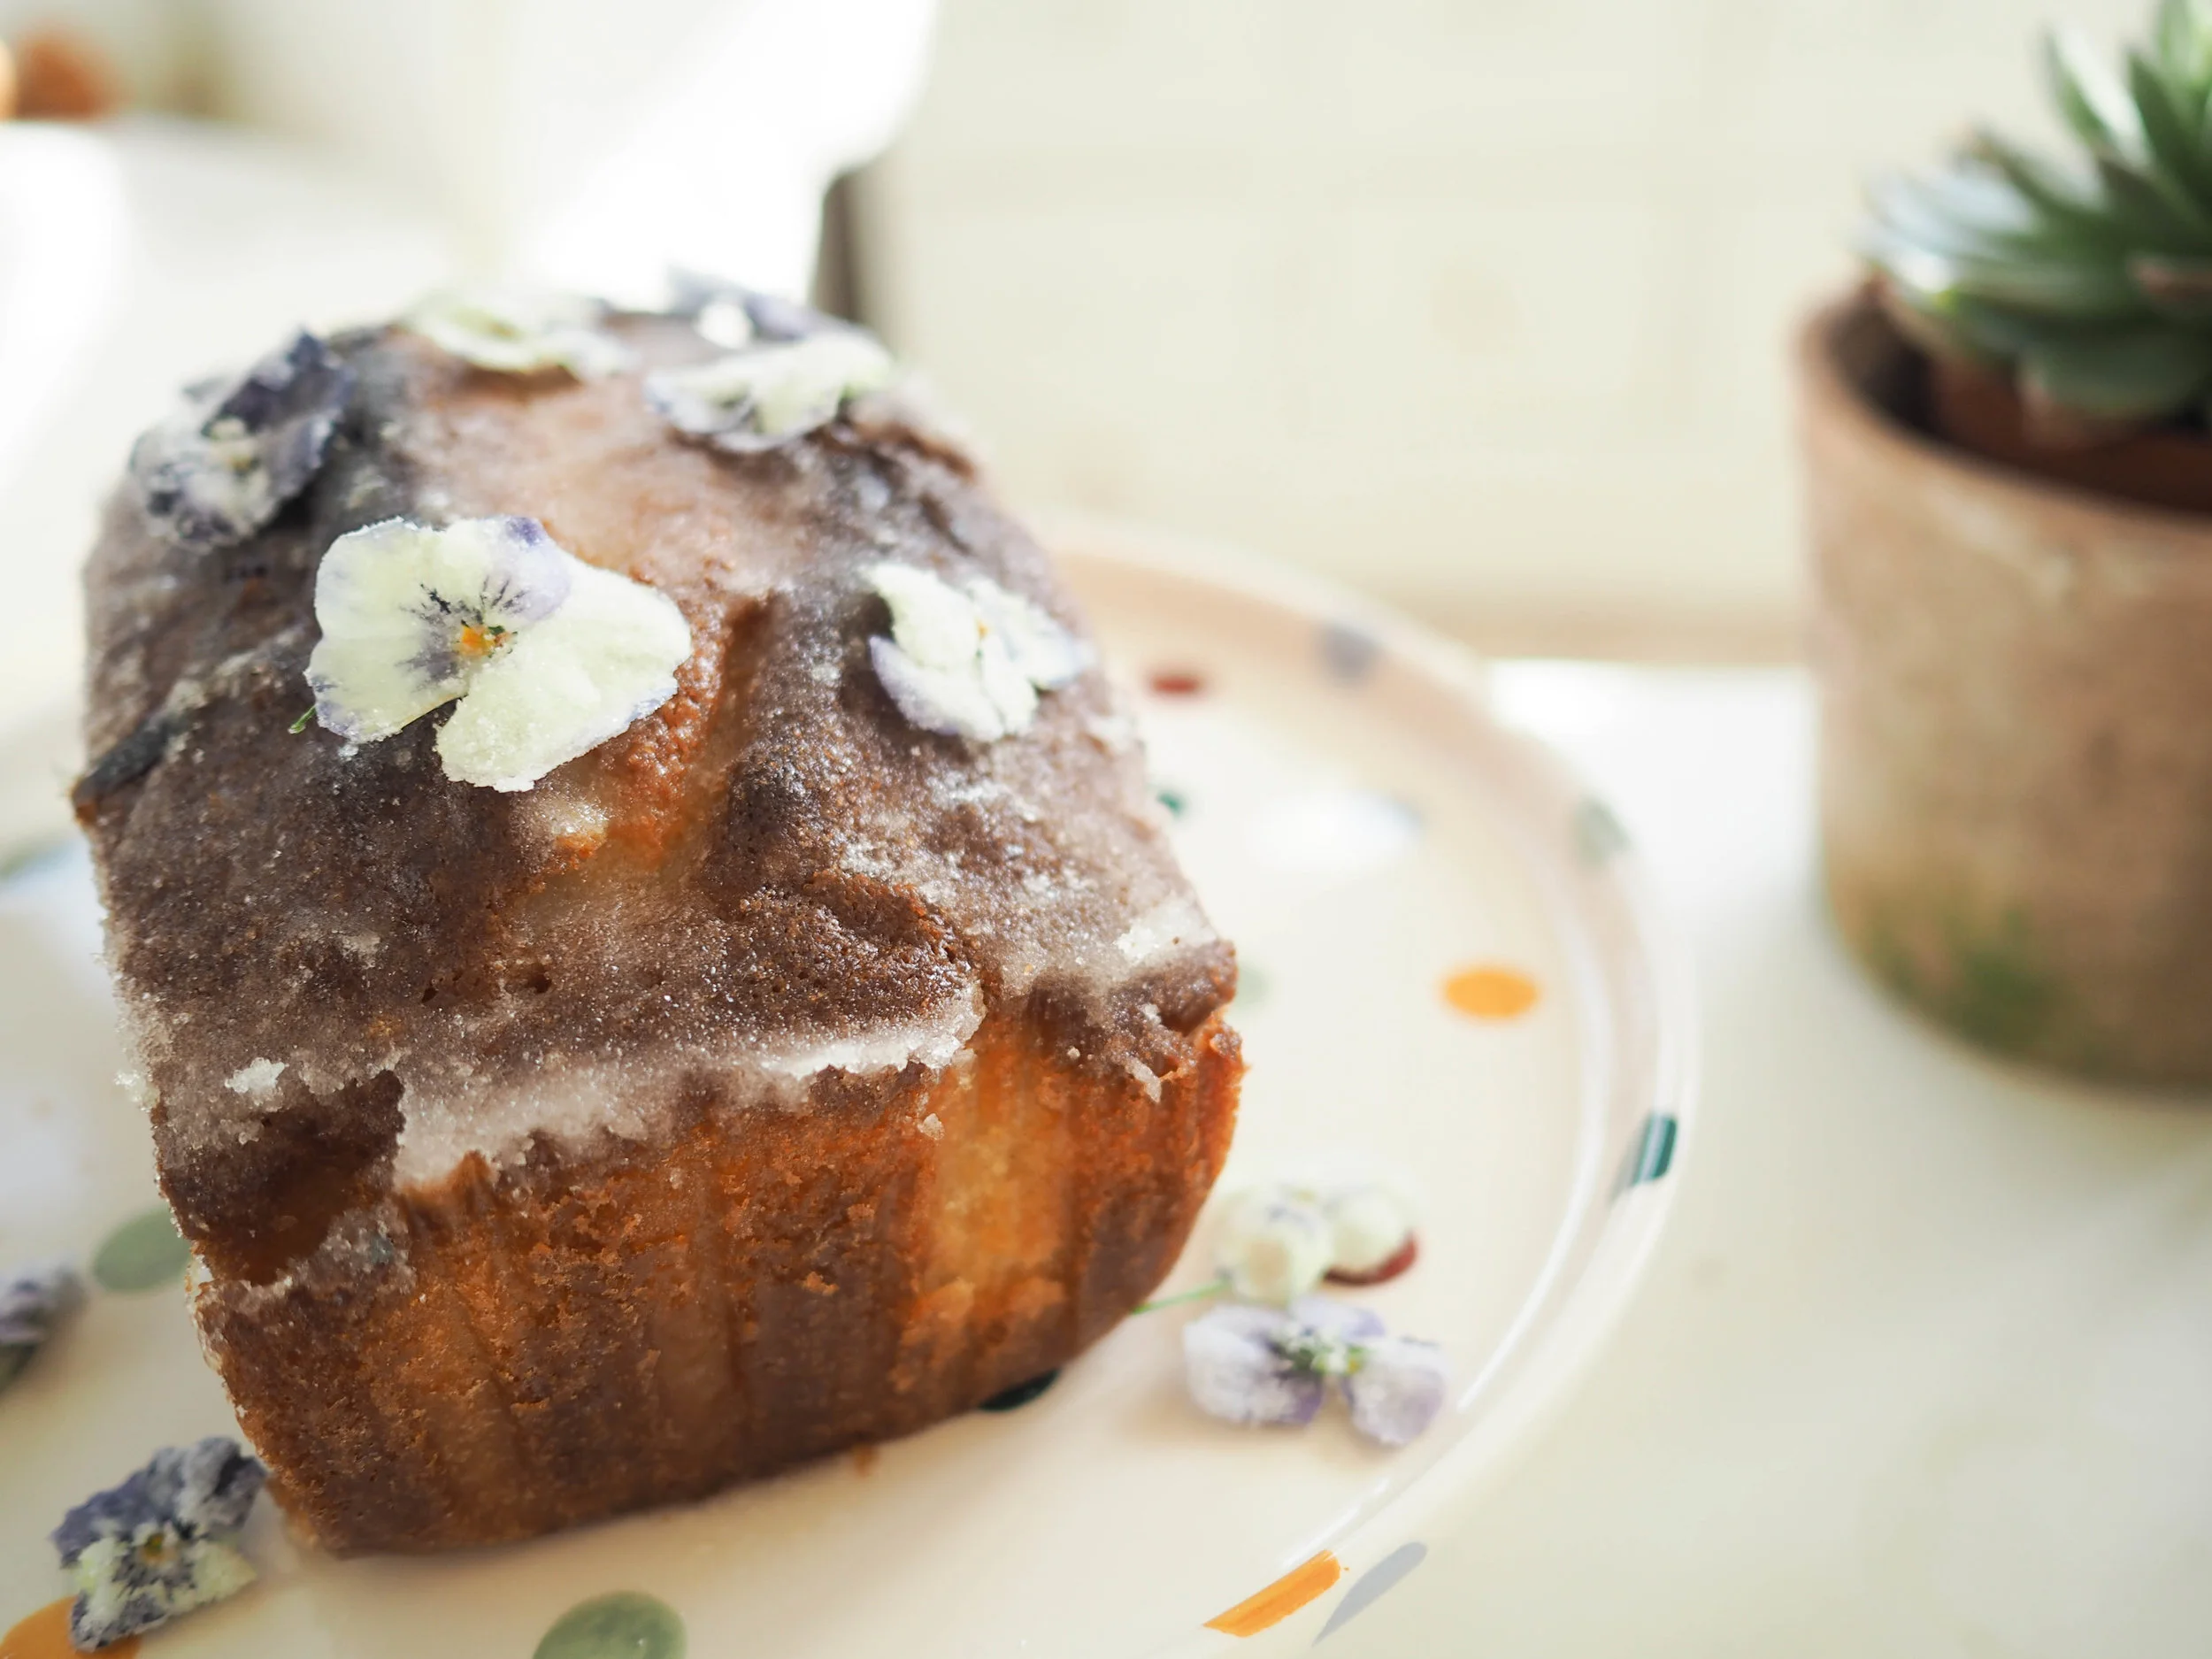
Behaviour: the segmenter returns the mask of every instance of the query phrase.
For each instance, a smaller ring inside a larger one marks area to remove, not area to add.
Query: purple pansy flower
[[[196,383],[186,390],[186,408],[142,436],[133,449],[127,472],[150,527],[173,545],[201,553],[241,541],[265,526],[314,476],[355,387],[355,372],[316,336],[303,330],[238,376]]]
[[[73,1267],[57,1261],[17,1268],[0,1282],[0,1389],[12,1382],[51,1334],[55,1325],[81,1301],[82,1284]]]
[[[231,1439],[212,1436],[187,1448],[165,1448],[122,1482],[70,1510],[50,1537],[79,1589],[70,1614],[70,1640],[82,1652],[103,1648],[245,1588],[257,1576],[235,1542],[266,1477],[266,1469]]]
[[[1209,1414],[1240,1424],[1303,1425],[1316,1416],[1334,1378],[1345,1391],[1356,1429],[1383,1444],[1401,1447],[1425,1430],[1441,1410],[1448,1393],[1449,1371],[1441,1349],[1433,1344],[1387,1334],[1382,1320],[1370,1310],[1310,1294],[1284,1309],[1234,1303],[1216,1307],[1186,1326],[1183,1334],[1187,1382],[1194,1402]]]

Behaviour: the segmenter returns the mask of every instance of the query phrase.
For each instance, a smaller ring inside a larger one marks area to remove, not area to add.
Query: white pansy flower
[[[597,301],[572,294],[511,287],[478,287],[438,291],[423,299],[402,319],[402,326],[477,367],[507,373],[530,373],[561,367],[583,380],[600,378],[629,366],[634,359],[628,349],[601,328],[606,308]]]
[[[1407,1205],[1397,1194],[1380,1186],[1366,1185],[1339,1189],[1324,1195],[1323,1207],[1332,1227],[1333,1250],[1330,1276],[1340,1282],[1379,1282],[1410,1263],[1401,1262],[1413,1239],[1412,1219]]]
[[[316,579],[315,611],[322,634],[306,669],[320,724],[354,743],[380,741],[450,701],[458,704],[438,734],[436,746],[448,778],[504,791],[526,790],[554,768],[590,750],[661,706],[675,692],[675,670],[692,654],[691,629],[674,603],[651,588],[580,561],[557,545],[534,518],[508,517],[465,520],[439,530],[391,519],[340,537],[326,553]]]
[[[1217,1264],[1235,1295],[1284,1306],[1317,1286],[1332,1265],[1334,1236],[1329,1221],[1310,1194],[1286,1187],[1259,1188],[1239,1195],[1225,1212],[1217,1242]]]
[[[801,338],[768,342],[690,367],[657,372],[646,376],[645,395],[651,406],[678,431],[734,453],[757,453],[791,442],[833,419],[849,398],[888,386],[897,374],[893,358],[872,336],[856,329],[834,326]]]
[[[1368,1183],[1324,1190],[1279,1183],[1250,1189],[1233,1198],[1225,1213],[1217,1242],[1218,1267],[1237,1295],[1283,1304],[1314,1289],[1325,1278],[1348,1284],[1379,1284],[1404,1271],[1413,1261],[1414,1235],[1409,1211],[1402,1200],[1386,1187]]]
[[[987,742],[1027,730],[1034,718],[1040,691],[1064,687],[1081,672],[1088,658],[1082,643],[1040,608],[986,578],[972,576],[962,588],[916,566],[883,561],[863,572],[864,579],[890,608],[892,635],[870,639],[871,655],[879,680],[903,716],[925,730]]]

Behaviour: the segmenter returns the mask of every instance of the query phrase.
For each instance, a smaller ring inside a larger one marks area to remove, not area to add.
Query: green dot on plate
[[[639,1592],[619,1592],[595,1597],[571,1609],[548,1631],[534,1651],[534,1659],[683,1659],[687,1646],[683,1620],[664,1602]]]
[[[166,1207],[157,1206],[119,1225],[100,1246],[93,1263],[93,1276],[108,1291],[129,1294],[154,1290],[180,1278],[190,1255]]]

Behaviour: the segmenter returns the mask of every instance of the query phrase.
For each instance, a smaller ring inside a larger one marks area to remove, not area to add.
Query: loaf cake
[[[1227,1150],[1241,1062],[1223,1016],[1235,968],[1174,862],[1133,731],[1046,557],[990,497],[969,451],[885,368],[872,341],[791,307],[721,289],[661,315],[487,301],[323,341],[303,333],[237,380],[193,388],[187,408],[142,442],[89,564],[88,768],[75,791],[107,906],[109,951],[167,1196],[196,1258],[190,1296],[205,1347],[293,1521],[331,1551],[427,1551],[510,1540],[710,1491],[846,1447],[910,1432],[1062,1364],[1131,1311],[1171,1266]],[[559,558],[574,581],[618,588],[640,639],[678,641],[660,684],[597,726],[541,711],[632,695],[552,666],[453,702],[472,661],[520,663],[528,572]],[[407,618],[439,641],[403,659],[416,703],[360,693],[375,584],[448,557],[497,566],[467,617],[427,586]],[[947,670],[923,637],[949,603],[1060,656],[1009,678]],[[771,385],[760,365],[797,345],[811,366]]]

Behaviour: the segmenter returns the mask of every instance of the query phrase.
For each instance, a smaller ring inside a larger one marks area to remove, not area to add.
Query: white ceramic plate
[[[1095,543],[1064,558],[1138,705],[1187,864],[1244,966],[1236,1009],[1251,1068],[1225,1193],[1266,1173],[1317,1168],[1372,1170],[1411,1188],[1422,1215],[1418,1265],[1391,1285],[1360,1293],[1398,1330],[1444,1343],[1457,1371],[1454,1403],[1425,1438],[1394,1454],[1357,1440],[1339,1411],[1301,1431],[1240,1431],[1198,1415],[1180,1386],[1178,1308],[1133,1317],[1033,1401],[707,1501],[514,1547],[430,1560],[333,1561],[295,1549],[265,1502],[248,1536],[262,1584],[148,1639],[156,1659],[523,1659],[572,1605],[604,1593],[636,1592],[607,1644],[563,1646],[559,1659],[670,1659],[664,1632],[680,1624],[691,1654],[856,1659],[1291,1652],[1330,1635],[1420,1565],[1426,1546],[1569,1384],[1626,1301],[1670,1206],[1689,1104],[1692,1025],[1681,959],[1660,930],[1618,826],[1553,759],[1490,718],[1470,660],[1400,622],[1267,566],[1117,553]],[[143,1125],[112,1080],[119,1063],[82,849],[69,843],[0,883],[0,1263],[58,1252],[86,1261],[155,1197]],[[109,1249],[104,1287],[0,1401],[0,1629],[65,1592],[43,1535],[69,1505],[134,1469],[154,1448],[234,1427],[196,1344],[158,1225]],[[0,800],[52,785],[31,744],[0,745]],[[1168,1288],[1208,1276],[1205,1229]]]

